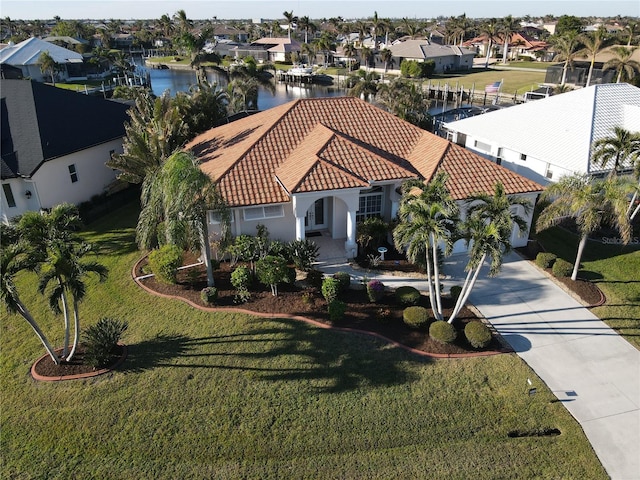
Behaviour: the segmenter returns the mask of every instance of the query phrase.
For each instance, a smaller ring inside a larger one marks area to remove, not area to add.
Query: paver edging
[[[121,344],[122,349],[122,353],[119,359],[113,364],[106,368],[84,373],[71,375],[51,376],[44,376],[37,373],[36,368],[38,364],[50,355],[47,353],[43,355],[35,361],[30,370],[30,373],[34,380],[48,382],[54,382],[61,381],[82,379],[94,377],[105,374],[114,370],[122,364],[127,357],[128,353],[127,345]]]
[[[135,263],[132,269],[132,278],[137,285],[150,294],[163,298],[178,300],[183,302],[198,310],[209,312],[222,312],[239,313],[254,316],[261,318],[278,318],[301,321],[323,329],[355,333],[372,336],[417,355],[434,359],[484,357],[507,353],[513,353],[512,349],[506,348],[502,350],[483,351],[461,354],[446,354],[430,353],[407,346],[375,332],[368,331],[345,327],[337,327],[330,325],[302,316],[277,313],[270,313],[256,312],[246,309],[234,307],[206,307],[195,303],[183,297],[161,293],[154,290],[146,286],[137,278],[136,273],[138,266],[146,257],[145,255]]]

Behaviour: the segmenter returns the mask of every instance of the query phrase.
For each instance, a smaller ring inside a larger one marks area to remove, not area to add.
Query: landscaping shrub
[[[404,77],[417,78],[421,78],[430,77],[433,73],[435,69],[435,62],[430,60],[431,61],[420,62],[413,60],[408,60],[404,59],[400,65],[401,75]]]
[[[568,277],[571,275],[574,265],[562,259],[558,258],[555,261],[552,267],[552,272],[554,276],[559,278]]]
[[[127,321],[121,321],[106,317],[103,317],[94,325],[87,328],[83,333],[83,337],[85,348],[85,359],[87,363],[95,368],[103,367],[110,361],[113,351],[121,337],[128,327]]]
[[[175,284],[177,280],[177,268],[182,264],[183,253],[181,249],[174,245],[164,245],[159,249],[152,251],[148,258],[149,265],[152,271],[160,282],[172,284]]]
[[[429,328],[429,334],[431,338],[436,341],[442,343],[450,343],[454,341],[457,337],[457,333],[453,325],[445,321],[441,320],[432,323]]]
[[[297,276],[297,272],[295,268],[287,266],[286,274],[284,282],[292,285],[295,283]]]
[[[245,266],[238,266],[231,274],[231,282],[236,290],[236,300],[242,302],[246,302],[250,297],[249,286],[251,285],[252,279],[250,269]]]
[[[218,297],[218,292],[217,288],[212,286],[213,287],[206,287],[201,290],[201,299],[204,305],[214,305]]]
[[[339,292],[342,293],[348,290],[349,287],[351,283],[351,278],[349,274],[345,272],[336,272],[333,276],[337,281],[338,279],[339,287]]]
[[[318,270],[311,270],[307,272],[306,279],[307,284],[312,287],[318,290],[321,289],[324,276],[323,272]]]
[[[370,217],[357,224],[356,231],[356,241],[362,249],[362,253],[366,253],[370,245],[376,250],[386,238],[389,231],[389,224],[379,217]]]
[[[405,305],[416,305],[421,297],[420,292],[416,288],[409,286],[402,286],[396,289],[395,294],[396,299],[400,304]]]
[[[544,252],[541,252],[536,255],[535,262],[539,267],[544,269],[549,268],[553,265],[557,258],[556,254]]]
[[[412,328],[419,328],[424,326],[428,323],[429,319],[428,309],[420,306],[411,306],[404,309],[403,314],[403,319],[405,323]]]
[[[286,259],[288,262],[292,260],[289,253],[289,249],[286,243],[282,241],[278,240],[274,240],[269,243],[268,253],[269,255],[280,256]]]
[[[465,336],[472,347],[479,349],[488,346],[492,338],[491,330],[485,324],[480,321],[472,321],[466,324],[464,331]]]
[[[367,294],[371,303],[376,303],[382,299],[384,295],[384,290],[385,288],[383,283],[377,280],[370,280],[366,285]]]
[[[329,319],[333,322],[339,321],[344,318],[345,311],[347,306],[345,302],[338,300],[334,300],[328,303],[328,309]]]
[[[387,308],[379,308],[376,312],[376,318],[379,322],[384,323],[388,322],[391,317],[391,310]]]
[[[336,300],[338,295],[340,291],[340,285],[338,280],[332,277],[328,277],[323,280],[321,290],[323,296],[328,304],[329,304]]]
[[[311,265],[317,260],[319,247],[313,242],[307,239],[303,240],[296,240],[289,243],[288,247],[291,258],[297,268],[304,271],[307,271],[311,269]]]
[[[455,285],[450,288],[450,295],[454,303],[457,302],[458,299],[462,291],[462,287],[457,285]]]
[[[286,260],[281,257],[268,255],[258,260],[256,264],[256,273],[260,282],[271,287],[272,295],[277,296],[278,292],[277,288],[277,284],[287,281],[288,277],[288,268]]]

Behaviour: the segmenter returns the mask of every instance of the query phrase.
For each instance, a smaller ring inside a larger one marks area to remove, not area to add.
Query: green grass
[[[475,92],[483,91],[485,86],[496,81],[504,81],[500,93],[509,94],[517,93],[521,94],[532,89],[536,88],[544,81],[545,75],[545,71],[536,72],[509,70],[496,70],[490,69],[467,74],[441,74],[435,75],[431,80],[432,84],[439,81],[442,86],[447,82],[452,89],[458,84],[466,90],[471,89],[475,84]]]
[[[593,313],[603,320],[631,343],[640,349],[640,248],[631,246],[607,245],[594,241],[590,241],[585,248],[581,262],[580,276],[591,280],[598,285],[605,295],[607,300],[604,305],[593,309]],[[578,237],[564,229],[552,228],[537,234],[538,238],[546,250],[555,254],[573,264],[577,253]]]
[[[548,62],[526,61],[512,61],[507,64],[508,67],[531,68],[535,69],[546,70],[549,66],[556,65],[558,62]],[[496,66],[500,66],[502,64],[497,62]]]
[[[133,243],[136,209],[128,206],[90,225],[85,237],[99,245],[99,260],[111,269],[106,284],[90,283],[87,298],[79,308],[85,326],[105,315],[129,321],[125,339],[131,354],[119,371],[92,380],[57,383],[35,383],[28,374],[31,363],[45,351],[20,317],[2,315],[1,330],[0,371],[3,478],[137,478],[460,478],[564,478],[597,479],[607,478],[580,427],[535,375],[515,354],[460,360],[426,360],[367,336],[318,329],[301,322],[197,311],[181,303],[149,296],[131,282],[131,266],[140,255]],[[34,278],[26,274],[18,280],[23,299],[48,333],[56,332],[55,343],[61,343],[61,319],[52,316],[34,289]],[[534,431],[549,428],[561,429],[560,437],[508,438],[508,431]],[[528,397],[526,378],[532,378],[539,394]]]

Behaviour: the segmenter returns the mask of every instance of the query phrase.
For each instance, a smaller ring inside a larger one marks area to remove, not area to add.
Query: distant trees
[[[558,18],[556,25],[555,31],[555,35],[561,36],[568,33],[572,33],[576,35],[580,34],[582,31],[584,26],[583,19],[575,16],[567,15],[563,15]]]

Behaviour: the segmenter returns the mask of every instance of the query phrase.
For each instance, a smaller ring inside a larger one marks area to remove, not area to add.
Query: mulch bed
[[[218,290],[218,298],[214,307],[231,307],[242,308],[257,313],[290,315],[301,316],[336,327],[357,329],[379,334],[411,348],[434,354],[465,354],[478,352],[467,343],[463,330],[467,322],[479,319],[470,309],[464,307],[455,323],[459,331],[457,340],[452,344],[444,345],[434,341],[428,336],[428,328],[420,329],[412,329],[405,325],[402,318],[403,307],[398,305],[392,293],[388,291],[382,300],[376,304],[370,303],[365,290],[352,288],[341,298],[347,305],[345,316],[340,322],[333,323],[329,320],[325,300],[316,289],[304,286],[301,282],[291,285],[283,284],[278,287],[278,296],[273,296],[269,288],[258,284],[252,288],[250,300],[245,303],[237,303],[234,290],[230,282],[231,268],[228,263],[223,263],[219,269],[214,272],[215,285]],[[195,274],[186,270],[179,271],[177,284],[167,284],[159,282],[153,277],[141,280],[145,286],[159,293],[184,298],[198,305],[204,305],[200,297],[200,290],[206,286],[206,275],[202,266],[194,268],[199,271],[197,278]],[[444,297],[443,304],[445,319],[451,313],[453,306],[451,299]],[[501,351],[505,349],[497,337],[485,350],[492,351]],[[429,308],[428,296],[422,295],[419,305]],[[135,275],[142,276],[146,262],[144,259]]]
[[[73,358],[69,363],[64,361],[59,365],[55,364],[49,355],[48,355],[35,364],[34,371],[39,375],[45,377],[61,377],[85,374],[98,370],[93,367],[84,363],[84,355],[85,351],[82,345],[79,345]],[[103,368],[109,369],[116,365],[121,360],[125,346],[119,345],[114,348],[112,358]],[[59,349],[56,353],[60,353]]]

